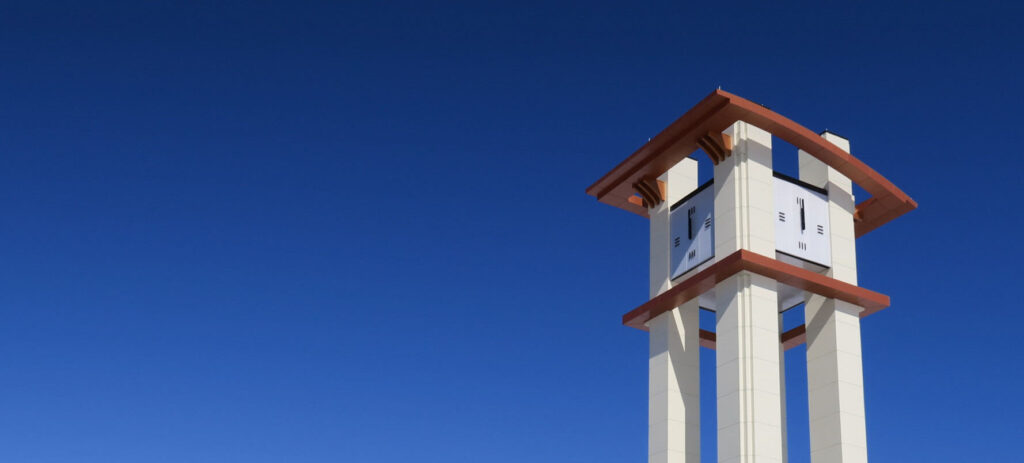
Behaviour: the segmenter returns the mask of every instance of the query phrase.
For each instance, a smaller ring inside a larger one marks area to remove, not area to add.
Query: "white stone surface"
[[[861,308],[845,302],[814,295],[808,299],[805,308],[807,331],[807,366],[811,451],[811,462],[816,463],[862,463],[867,461],[864,400],[859,318]]]
[[[782,459],[783,463],[788,463],[788,446],[787,417],[786,384],[785,349],[780,340],[778,344],[779,360],[780,395],[781,403],[781,416],[780,420],[782,435],[781,445],[782,447]],[[783,315],[781,312],[778,316],[779,333],[784,332]]]
[[[700,418],[699,405],[700,383],[699,340],[699,303],[694,300],[650,320],[647,325],[650,333],[649,382],[649,463],[700,463]],[[670,169],[658,179],[666,183],[666,197],[663,203],[650,209],[650,297],[655,297],[671,287],[670,270],[669,207],[698,187],[698,161],[687,158]]]
[[[732,155],[714,167],[715,183],[715,259],[721,259],[740,249],[744,249],[775,258],[775,232],[771,142],[771,133],[744,122],[738,122],[725,131],[733,141]]]
[[[849,303],[810,294],[804,303],[807,332],[807,363],[808,393],[812,463],[867,463],[867,452],[859,315],[861,308]],[[855,238],[853,216],[855,205],[851,180],[801,150],[799,158],[801,180],[828,189],[830,211],[832,266],[828,272],[828,276],[857,285]],[[822,136],[844,150],[849,151],[849,141],[828,132]]]
[[[808,183],[828,190],[829,202],[829,220],[831,236],[832,265],[828,276],[852,284],[857,285],[854,223],[852,218],[855,211],[855,202],[851,180],[802,150],[798,152],[799,162],[799,179]],[[850,145],[848,140],[826,132],[822,137],[848,152]]]
[[[691,158],[687,158],[671,168],[657,180],[666,182],[666,200],[654,208],[649,208],[650,224],[650,297],[653,298],[671,287],[670,272],[670,263],[671,249],[669,219],[670,206],[684,197],[698,187],[698,162]]]
[[[650,333],[649,382],[649,463],[700,463],[700,416],[699,307],[696,300],[692,300],[677,308],[662,314],[647,322]]]
[[[717,341],[716,346],[718,411],[718,446],[719,462],[783,462],[782,382],[779,348],[779,326],[777,309],[776,282],[772,279],[744,271],[730,277],[716,286],[718,308],[716,320]]]
[[[718,427],[718,462],[783,462],[782,379],[780,367],[778,301],[776,282],[770,278],[744,271],[718,283],[715,288]],[[770,133],[745,122],[737,122],[726,131],[733,141],[732,155],[715,166],[715,259],[722,259],[742,249],[775,258],[775,214]]]

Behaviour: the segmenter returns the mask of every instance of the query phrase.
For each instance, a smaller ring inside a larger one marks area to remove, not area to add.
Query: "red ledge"
[[[701,137],[720,133],[737,121],[745,121],[771,133],[827,164],[859,185],[872,196],[856,206],[855,221],[855,235],[859,237],[916,208],[918,204],[887,179],[861,161],[815,133],[789,119],[758,104],[721,90],[716,90],[588,188],[587,193],[607,204],[647,217],[649,212],[638,199],[631,201],[634,196],[634,184],[644,179],[656,178],[698,149]]]
[[[647,331],[646,323],[655,317],[679,306],[714,288],[716,284],[741,271],[745,270],[771,278],[781,283],[830,298],[841,300],[862,307],[861,318],[890,306],[890,300],[888,296],[853,285],[789,264],[746,250],[740,250],[726,257],[633,310],[623,316],[623,325]]]

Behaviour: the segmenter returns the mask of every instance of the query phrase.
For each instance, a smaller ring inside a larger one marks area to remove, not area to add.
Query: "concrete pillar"
[[[662,314],[647,323],[650,332],[649,385],[649,463],[700,463],[700,371],[698,330],[699,326],[699,303],[694,299],[675,309]]]
[[[867,452],[859,314],[862,308],[849,303],[816,295],[809,295],[804,303],[807,333],[807,367],[811,454],[811,463],[867,463]],[[828,189],[832,255],[832,268],[827,272],[830,277],[852,284],[857,285],[855,241],[853,216],[855,205],[851,180],[801,150],[799,157],[801,180]],[[849,141],[827,132],[822,137],[849,152]]]
[[[650,334],[649,379],[649,463],[700,463],[700,410],[699,311],[698,300],[694,300],[652,319],[647,324]],[[671,287],[669,212],[670,206],[698,187],[698,165],[696,160],[686,159],[670,169],[659,179],[667,184],[666,201],[649,210],[651,231],[650,254],[650,297],[654,297]]]
[[[723,463],[782,462],[782,443],[778,307],[776,281],[744,270],[717,284],[715,288],[716,310],[716,344],[718,427],[718,460]],[[715,167],[715,259],[722,259],[741,248],[775,258],[771,134],[745,122],[738,122],[726,131],[733,141],[732,154]]]
[[[691,158],[687,158],[671,168],[657,179],[666,184],[666,197],[664,202],[648,210],[650,227],[650,297],[652,298],[671,288],[671,251],[669,217],[671,205],[680,200],[698,187],[698,162]]]
[[[781,414],[780,424],[781,422],[782,438],[781,442],[782,448],[782,463],[788,463],[788,446],[787,413],[786,386],[785,349],[780,340],[778,347],[779,355],[780,394],[781,404],[780,408]],[[784,333],[783,315],[779,314],[778,318],[779,332]]]
[[[772,167],[771,134],[748,123],[738,122],[725,131],[733,141],[732,155],[714,167],[715,249],[716,259],[721,259],[740,249],[748,250],[773,258],[775,254],[774,192]]]

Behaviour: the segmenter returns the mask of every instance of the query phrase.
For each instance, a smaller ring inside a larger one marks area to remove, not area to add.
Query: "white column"
[[[648,210],[650,221],[650,297],[653,298],[671,287],[670,273],[671,259],[670,255],[671,251],[669,217],[671,205],[683,198],[698,187],[698,162],[691,158],[686,158],[657,179],[666,184],[666,197],[664,202]]]
[[[833,278],[856,285],[857,279],[856,247],[853,214],[855,210],[855,199],[853,195],[853,186],[851,180],[807,153],[800,150],[798,154],[800,180],[827,190],[829,199],[829,212],[832,252],[832,266],[827,274]],[[843,138],[826,132],[821,136],[849,153],[850,142]]]
[[[716,285],[717,312],[716,331],[717,336],[716,347],[718,410],[718,459],[722,463],[782,462],[782,443],[780,373],[779,367],[776,281],[750,272],[743,271]]]
[[[695,299],[653,319],[647,323],[650,335],[649,380],[649,463],[700,463],[699,362],[699,302]],[[670,251],[669,210],[671,205],[698,187],[698,167],[696,159],[685,159],[659,178],[668,185],[664,203],[649,209],[651,230],[650,255],[650,294],[652,298],[670,288]]]
[[[733,141],[732,155],[714,167],[715,249],[716,259],[721,259],[740,249],[748,250],[770,257],[775,258],[775,246],[774,197],[772,167],[771,134],[748,123],[738,122],[725,131]]]
[[[675,309],[662,314],[648,322],[650,334],[649,382],[649,463],[700,463],[700,431],[699,330],[699,312],[698,301],[694,299]]]
[[[781,442],[782,450],[782,463],[788,463],[788,445],[787,414],[786,403],[787,405],[786,390],[785,349],[780,340],[778,347],[779,355],[780,395],[781,403],[780,407],[781,415],[780,423],[781,423],[782,438]],[[778,318],[779,332],[780,334],[784,332],[783,315],[779,314]]]
[[[775,280],[743,270],[716,285],[716,343],[718,426],[718,462],[782,462],[782,441],[778,306]],[[715,224],[716,258],[721,259],[741,248],[771,257],[775,256],[771,148],[771,134],[745,122],[737,122],[727,132],[733,141],[732,155],[715,166]]]
[[[807,365],[811,452],[811,463],[867,463],[867,452],[859,314],[862,308],[849,303],[810,294],[805,303],[805,313],[807,333]],[[801,150],[799,154],[801,180],[827,189],[829,196],[829,213],[832,253],[832,268],[827,272],[830,277],[852,284],[857,285],[854,224],[853,217],[855,206],[851,180]],[[849,153],[849,141],[827,132],[822,137]]]

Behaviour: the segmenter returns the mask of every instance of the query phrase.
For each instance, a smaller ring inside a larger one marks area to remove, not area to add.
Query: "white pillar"
[[[716,343],[718,426],[718,460],[723,463],[782,462],[782,440],[778,308],[776,282],[769,278],[743,270],[715,286],[716,312]],[[726,131],[733,141],[732,155],[715,166],[715,257],[720,260],[741,248],[775,258],[774,207],[770,133],[743,122],[738,122]]]
[[[811,454],[811,463],[867,463],[867,452],[859,314],[862,308],[849,303],[816,295],[809,295],[806,300],[805,309],[807,336],[807,367]],[[830,277],[852,284],[857,285],[854,224],[853,217],[855,206],[851,180],[801,150],[799,157],[801,180],[828,189],[832,255],[832,268],[827,272]],[[848,152],[850,141],[827,132],[822,137]]]
[[[695,299],[677,308],[652,319],[647,324],[650,334],[649,379],[649,463],[700,463],[700,423],[699,400],[700,381],[699,342],[699,302]],[[671,287],[669,212],[671,205],[698,187],[698,167],[696,159],[684,159],[658,179],[667,184],[666,201],[649,210],[651,231],[650,254],[650,297],[654,297]]]
[[[678,201],[693,191],[698,187],[698,162],[691,158],[685,158],[657,179],[666,184],[665,201],[658,205],[648,210],[650,221],[650,297],[652,298],[671,288],[671,250],[669,217],[671,205]]]
[[[788,447],[787,414],[786,403],[787,405],[786,390],[785,349],[780,340],[778,347],[779,353],[780,396],[781,402],[780,409],[781,413],[781,417],[780,421],[781,425],[782,437],[781,443],[782,449],[782,463],[788,463]],[[784,333],[783,315],[779,313],[778,317],[779,333]]]
[[[729,135],[733,142],[732,155],[714,167],[715,259],[721,259],[740,249],[748,250],[773,258],[775,257],[775,245],[774,198],[771,143],[771,134],[748,123],[738,122],[724,132]]]
[[[650,334],[649,382],[649,463],[700,463],[700,434],[699,327],[699,312],[698,301],[694,299],[675,309],[662,314],[647,322]]]

